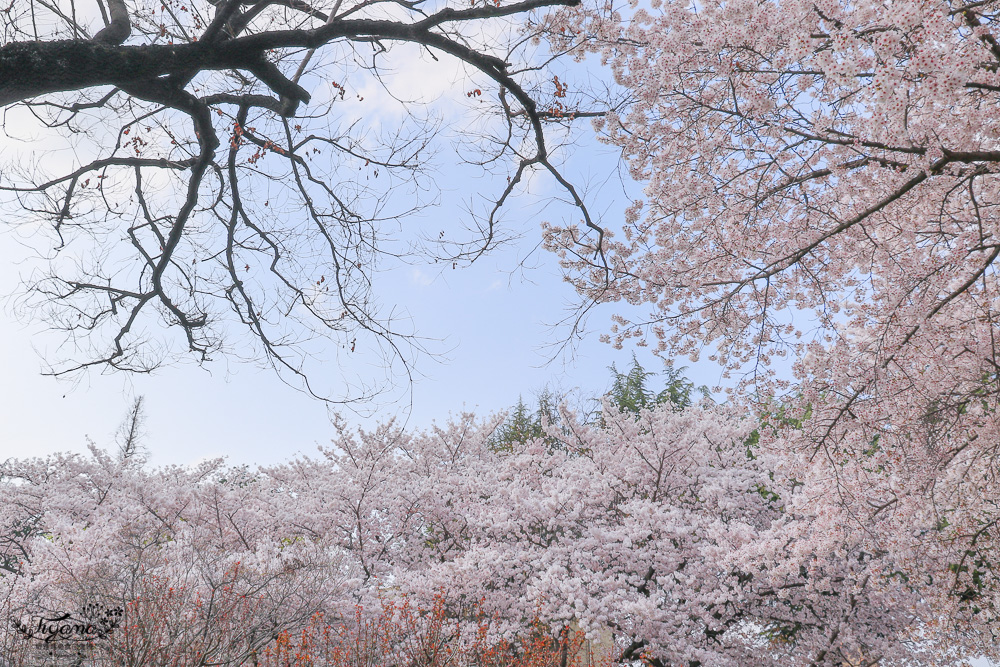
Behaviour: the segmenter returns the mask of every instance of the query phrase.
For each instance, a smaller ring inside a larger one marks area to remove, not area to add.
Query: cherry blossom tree
[[[938,579],[936,567],[946,570],[947,555],[915,550],[904,538],[907,526],[881,524],[893,534],[860,533],[823,478],[792,479],[760,434],[750,437],[754,423],[736,410],[702,405],[680,409],[667,401],[625,411],[606,400],[598,423],[587,423],[567,411],[539,437],[495,440],[497,421],[477,424],[471,415],[424,434],[407,434],[390,423],[372,431],[344,432],[326,452],[328,461],[304,460],[268,471],[285,485],[303,490],[296,496],[313,516],[340,536],[339,545],[357,558],[368,597],[386,585],[428,601],[439,590],[447,590],[457,615],[481,599],[483,611],[502,619],[492,630],[512,634],[536,616],[555,628],[578,624],[592,634],[606,627],[614,632],[616,661],[645,660],[648,665],[948,664],[991,651],[974,619],[957,612],[949,581]],[[890,539],[900,540],[899,549],[884,548]]]
[[[547,245],[558,253],[586,303],[627,303],[606,339],[619,347],[632,340],[668,356],[706,354],[740,377],[736,395],[752,399],[753,409],[799,422],[762,434],[761,447],[781,454],[779,468],[814,490],[796,495],[795,504],[808,515],[825,516],[837,541],[853,531],[868,554],[888,551],[912,581],[934,579],[933,599],[942,618],[964,618],[979,628],[984,645],[996,643],[999,491],[997,448],[998,437],[997,256],[1000,149],[997,112],[1000,61],[995,2],[803,2],[777,0],[765,2],[652,2],[627,9],[615,4],[562,13],[547,26],[554,41],[581,45],[602,58],[630,98],[627,106],[595,121],[603,140],[620,148],[633,177],[645,184],[644,196],[627,210],[621,228],[600,238],[574,226],[548,226]],[[791,361],[794,377],[775,374],[784,357]]]
[[[555,640],[576,627],[593,637],[611,630],[615,663],[662,665],[953,665],[964,657],[997,653],[987,630],[997,594],[987,557],[991,543],[985,530],[959,562],[939,528],[914,536],[914,523],[890,512],[859,520],[817,465],[807,476],[771,443],[804,426],[781,416],[761,424],[740,407],[651,401],[645,406],[604,401],[598,419],[584,419],[563,407],[557,423],[543,422],[541,435],[497,440],[494,436],[503,419],[464,415],[424,433],[408,433],[392,422],[369,431],[343,429],[324,454],[254,471],[210,462],[193,469],[145,469],[136,455],[113,457],[95,448],[90,457],[58,456],[44,460],[8,461],[2,469],[3,611],[17,618],[46,611],[115,604],[124,608],[123,627],[97,650],[126,664],[168,664],[175,657],[235,664],[317,644],[318,637],[368,632],[392,605],[436,610],[437,633],[475,638],[479,646],[509,646],[540,632]],[[954,504],[949,516],[957,526],[971,509]],[[397,629],[403,646],[427,637]],[[915,495],[903,503],[905,511],[926,512]],[[866,469],[875,478],[883,459],[873,454]]]
[[[925,340],[950,345],[939,358],[959,358],[960,377],[975,384],[965,394],[984,387],[981,369],[994,369],[990,337],[993,248],[995,135],[993,107],[999,51],[993,44],[991,3],[839,3],[687,4],[658,2],[625,18],[609,9],[607,14],[565,13],[549,27],[558,34],[576,35],[609,62],[619,84],[632,92],[631,106],[595,121],[605,140],[621,148],[635,178],[646,183],[646,197],[629,208],[622,239],[604,244],[611,266],[593,266],[587,238],[573,228],[550,227],[550,245],[564,251],[568,266],[578,271],[577,287],[601,299],[654,304],[649,321],[622,320],[609,337],[619,344],[633,337],[655,343],[660,351],[699,352],[705,344],[718,343],[717,360],[729,366],[766,365],[774,355],[843,345],[872,357],[863,367],[905,368],[909,355],[928,359]],[[814,315],[818,330],[805,331],[782,314],[791,307]],[[831,366],[818,358],[802,372]]]
[[[316,613],[328,612],[333,619],[346,593],[351,571],[340,550],[311,532],[309,524],[291,525],[281,509],[287,492],[267,485],[267,480],[238,469],[222,471],[219,460],[188,470],[173,468],[146,472],[138,460],[112,457],[94,447],[89,458],[73,455],[6,463],[3,468],[5,552],[4,647],[15,656],[34,640],[9,630],[11,620],[32,629],[38,620],[68,614],[79,620],[86,609],[119,610],[117,627],[93,642],[95,655],[127,665],[241,664],[273,642],[280,633],[305,627]]]
[[[585,216],[589,216],[574,188],[555,168],[542,124],[553,97],[552,77],[545,78],[518,27],[527,18],[575,0],[427,4],[419,1],[183,0],[25,0],[0,8],[0,102],[5,112],[4,132],[16,142],[46,140],[50,151],[13,149],[0,181],[5,217],[29,233],[43,261],[29,277],[24,307],[66,334],[68,345],[49,361],[53,375],[70,374],[93,367],[145,372],[178,357],[205,363],[219,352],[267,362],[290,381],[321,397],[360,400],[379,390],[378,378],[347,378],[337,387],[313,388],[308,371],[316,356],[375,350],[386,360],[409,364],[422,347],[398,312],[383,310],[372,287],[375,274],[390,257],[436,259],[454,266],[471,261],[506,237],[497,225],[501,208],[534,169],[550,173]],[[394,72],[421,60],[462,64],[464,75],[446,86],[479,107],[464,139],[481,145],[464,155],[502,174],[496,192],[477,203],[470,218],[471,237],[456,230],[409,233],[400,220],[436,201],[436,180],[427,174],[441,120]],[[363,101],[368,89],[379,91],[376,109]]]

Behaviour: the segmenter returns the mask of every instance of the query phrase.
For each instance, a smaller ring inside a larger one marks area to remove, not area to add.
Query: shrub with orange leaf
[[[273,640],[275,634],[266,617],[267,598],[260,590],[255,591],[244,567],[238,561],[224,571],[214,588],[155,574],[142,577],[137,586],[136,596],[126,604],[123,621],[107,641],[97,645],[97,657],[106,659],[116,665],[183,667],[190,665],[240,664]]]
[[[283,632],[253,662],[260,667],[539,667],[590,667],[579,660],[582,636],[572,636],[566,628],[557,633],[537,620],[520,635],[512,639],[494,637],[491,632],[490,619],[473,608],[469,614],[456,617],[444,591],[438,591],[428,609],[415,605],[409,596],[401,596],[396,600],[380,598],[381,608],[375,615],[366,615],[361,605],[355,608],[353,619],[332,623],[320,613],[314,616],[309,625],[297,632]]]

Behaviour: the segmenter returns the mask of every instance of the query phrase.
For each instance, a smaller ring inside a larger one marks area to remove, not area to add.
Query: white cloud
[[[434,283],[434,278],[423,271],[419,268],[413,268],[410,273],[410,283],[419,287],[428,287]]]

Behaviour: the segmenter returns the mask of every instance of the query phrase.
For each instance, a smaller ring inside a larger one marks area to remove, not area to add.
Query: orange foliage
[[[582,644],[582,638],[570,638],[565,630],[557,640],[537,620],[527,633],[513,641],[489,638],[489,620],[481,615],[476,623],[463,622],[449,615],[445,593],[439,592],[434,598],[430,609],[415,607],[406,596],[396,602],[383,599],[381,614],[366,619],[360,607],[356,607],[353,622],[329,624],[323,615],[317,614],[306,628],[294,633],[285,631],[258,658],[258,667],[387,667],[391,665],[416,665],[423,667],[581,667],[575,657]]]

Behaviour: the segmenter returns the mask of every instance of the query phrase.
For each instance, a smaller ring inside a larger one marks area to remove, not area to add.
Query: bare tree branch
[[[413,254],[391,230],[400,216],[426,205],[420,198],[401,195],[401,187],[418,197],[427,184],[423,172],[436,124],[417,119],[414,106],[403,104],[404,120],[395,137],[365,129],[363,116],[339,124],[350,76],[371,76],[383,88],[382,67],[409,45],[459,60],[467,72],[497,87],[504,138],[492,160],[511,159],[516,177],[487,203],[488,215],[472,243],[465,242],[454,260],[472,261],[494,246],[499,212],[529,169],[549,172],[593,230],[604,234],[575,187],[552,160],[542,121],[554,118],[530,79],[541,66],[523,60],[524,35],[514,38],[511,52],[484,47],[479,36],[487,22],[507,24],[540,10],[576,5],[580,0],[540,0],[441,7],[430,13],[407,0],[343,0],[324,7],[294,0],[220,0],[108,2],[104,28],[88,39],[88,27],[58,1],[28,0],[56,26],[48,36],[26,17],[15,38],[0,46],[0,106],[24,105],[41,127],[90,144],[70,166],[39,158],[0,175],[0,194],[34,221],[48,222],[54,241],[45,253],[52,265],[31,287],[26,303],[43,307],[49,322],[68,337],[70,354],[52,364],[50,374],[61,375],[99,366],[146,373],[170,358],[192,355],[201,364],[238,344],[238,357],[267,361],[280,375],[316,397],[329,398],[330,388],[319,389],[307,369],[323,349],[344,355],[379,351],[410,374],[411,355],[426,351],[419,339],[400,329],[396,313],[382,314],[374,298],[374,277],[381,261]],[[373,382],[347,380],[338,400],[354,401],[374,393]],[[181,333],[175,344],[155,333],[158,329]]]

